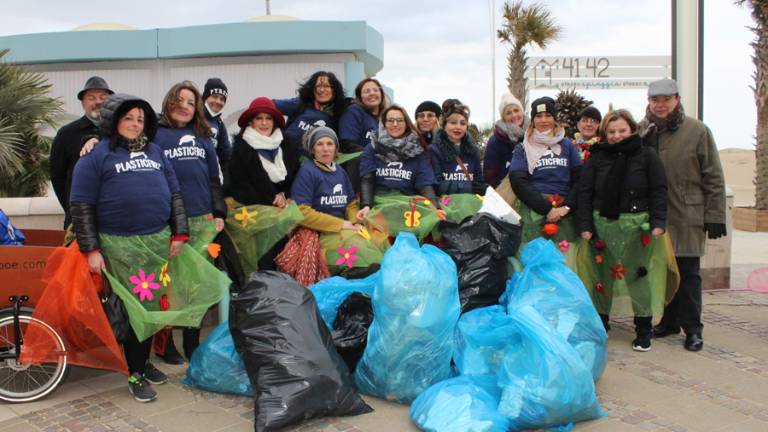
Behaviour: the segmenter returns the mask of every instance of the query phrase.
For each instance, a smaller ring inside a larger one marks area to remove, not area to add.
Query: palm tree
[[[562,31],[561,27],[557,25],[549,10],[543,5],[535,3],[527,7],[523,6],[523,0],[518,0],[513,3],[505,2],[503,6],[503,13],[504,23],[497,33],[498,38],[503,42],[511,44],[511,49],[508,55],[508,71],[507,83],[509,91],[522,102],[523,106],[527,106],[527,80],[524,74],[528,68],[526,64],[527,60],[527,48],[531,45],[535,45],[543,49],[550,42],[558,38]]]
[[[750,8],[752,16],[756,24],[751,30],[758,36],[751,44],[754,49],[753,62],[755,66],[755,74],[753,75],[755,82],[753,89],[755,97],[757,110],[756,145],[756,173],[755,178],[756,196],[756,209],[761,210],[768,210],[768,0],[737,0],[736,4],[741,5],[747,4]]]
[[[54,120],[61,112],[61,101],[48,96],[50,86],[42,74],[27,72],[20,66],[4,61],[3,57],[8,53],[9,49],[1,49],[0,54],[0,196],[38,196],[44,194],[49,174],[48,167],[48,158],[52,138],[43,136],[40,131],[44,126],[54,126]]]

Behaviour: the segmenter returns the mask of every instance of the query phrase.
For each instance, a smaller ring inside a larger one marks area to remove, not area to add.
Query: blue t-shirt
[[[313,126],[323,126],[332,127],[330,116],[326,113],[318,110],[311,106],[306,106],[302,112],[296,113],[302,101],[298,98],[280,99],[273,100],[278,110],[287,117],[290,122],[283,131],[284,139],[296,149],[302,149],[301,142],[304,132]]]
[[[215,149],[216,149],[218,159],[221,161],[227,161],[231,158],[232,150],[232,144],[231,144],[228,132],[224,123],[220,116],[214,117],[208,115],[207,108],[203,108],[206,112],[206,121],[210,128],[212,135],[211,140]]]
[[[582,165],[582,161],[576,148],[569,139],[565,138],[559,142],[561,149],[560,155],[556,155],[552,152],[543,156],[537,163],[532,175],[530,175],[529,180],[531,187],[538,192],[544,194],[558,194],[566,197],[572,188],[571,179],[571,168]],[[518,145],[513,153],[509,171],[524,171],[528,174],[528,163],[523,145]]]
[[[344,111],[339,120],[339,141],[351,141],[358,145],[361,149],[373,141],[378,130],[378,120],[370,112],[360,105],[356,104],[352,104]]]
[[[513,151],[515,144],[513,144],[503,138],[501,138],[494,133],[487,142],[484,154],[483,167],[483,171],[484,177],[490,186],[497,187],[508,173],[511,162]]]
[[[445,157],[440,150],[437,144],[434,143],[429,146],[431,159],[432,168],[436,175],[437,185],[436,191],[437,195],[464,193],[472,193],[472,184],[473,180],[482,181],[483,177],[478,155],[461,154],[460,156],[465,167],[471,178],[467,178],[458,162],[453,157]]]
[[[435,175],[429,162],[425,156],[421,154],[403,161],[393,162],[386,162],[375,156],[373,145],[369,144],[365,147],[361,156],[360,169],[361,177],[375,171],[376,179],[376,192],[389,191],[398,191],[405,195],[417,195],[417,189],[427,185],[433,185],[435,181]]]
[[[196,137],[190,127],[177,128],[159,127],[154,140],[163,149],[165,157],[171,161],[180,186],[187,216],[192,217],[212,213],[212,199],[210,189],[210,179],[218,179],[219,173],[218,159],[212,141],[206,137]]]
[[[338,217],[344,218],[346,208],[355,198],[353,187],[345,170],[337,163],[335,172],[325,172],[315,165],[314,161],[308,161],[303,164],[294,180],[291,191],[291,198],[299,205],[308,205],[315,210]]]
[[[109,139],[102,139],[91,152],[79,159],[74,170],[70,202],[83,202],[96,206],[96,224],[98,233],[129,236],[155,233],[167,227],[171,216],[171,193],[178,193],[180,189],[171,163],[164,156],[160,147],[154,143],[149,143],[142,152],[129,152],[126,148],[118,147],[113,151],[109,150]]]

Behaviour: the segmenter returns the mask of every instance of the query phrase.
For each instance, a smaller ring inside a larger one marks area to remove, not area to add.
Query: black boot
[[[173,334],[170,330],[169,333],[167,340],[166,339],[165,351],[163,355],[158,355],[166,364],[175,365],[179,365],[184,364],[184,360],[181,355],[178,351],[176,347],[173,338]]]
[[[607,332],[612,329],[609,323],[609,315],[607,314],[599,314],[600,317],[605,330]]]
[[[195,350],[199,345],[200,328],[183,328],[183,349],[185,357],[190,360]]]
[[[650,351],[651,347],[651,338],[653,333],[652,324],[652,317],[634,317],[634,321],[636,334],[636,338],[632,343],[633,350],[644,352]]]

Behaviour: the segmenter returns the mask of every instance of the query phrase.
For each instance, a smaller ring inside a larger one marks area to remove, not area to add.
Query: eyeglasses
[[[420,119],[430,119],[435,118],[437,117],[435,113],[426,111],[428,112],[421,112],[417,114],[417,118]]]
[[[596,125],[600,123],[596,120],[592,118],[587,117],[583,117],[580,121],[586,124],[594,124]]]
[[[405,119],[403,118],[388,118],[387,120],[386,118],[386,123],[396,125],[400,123],[405,123]]]
[[[361,94],[365,95],[370,94],[376,94],[380,93],[380,92],[379,88],[373,87],[375,88],[368,88],[361,90]]]

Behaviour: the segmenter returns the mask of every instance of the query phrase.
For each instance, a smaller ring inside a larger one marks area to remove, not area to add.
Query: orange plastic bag
[[[49,325],[61,338],[64,344],[68,363],[79,366],[116,371],[127,375],[127,366],[117,341],[104,313],[99,293],[102,286],[101,276],[90,273],[86,257],[81,253],[77,244],[73,242],[67,247],[57,247],[49,257],[43,279],[47,286],[35,308],[32,316]],[[33,321],[26,331],[20,359],[22,363],[38,364],[56,362],[61,353],[50,333]]]

